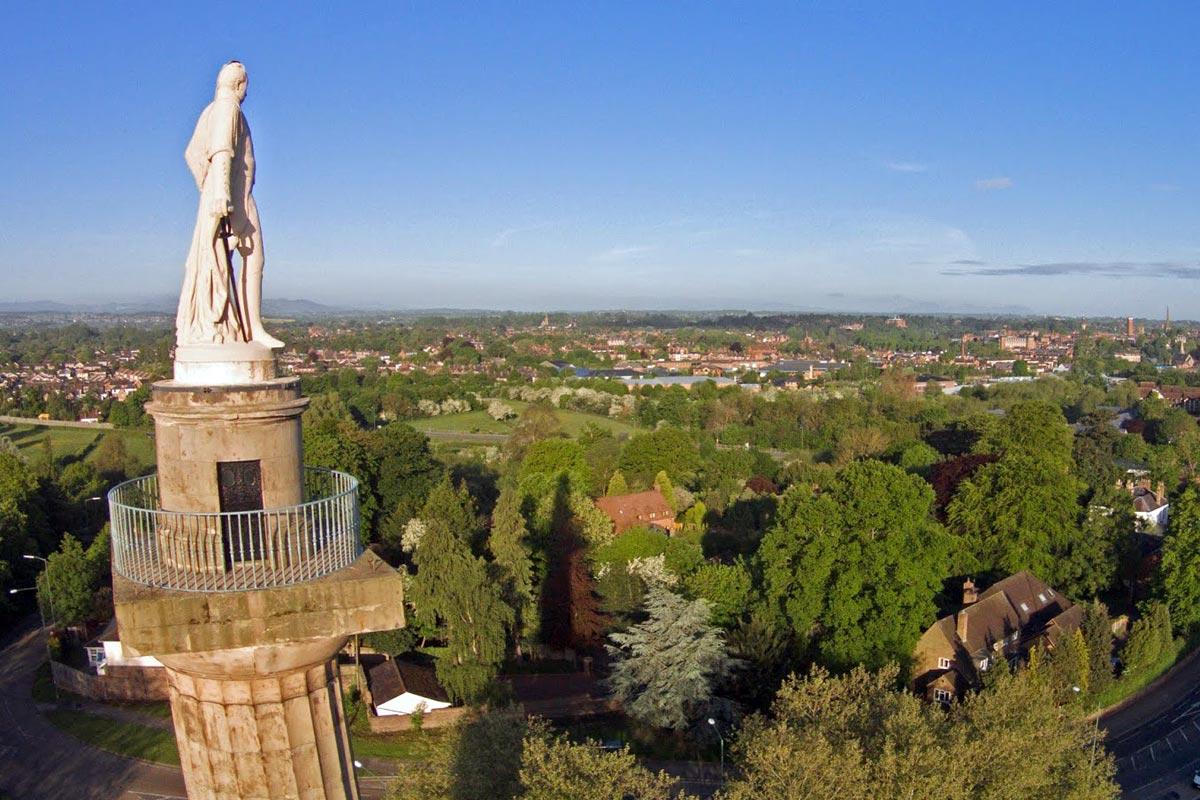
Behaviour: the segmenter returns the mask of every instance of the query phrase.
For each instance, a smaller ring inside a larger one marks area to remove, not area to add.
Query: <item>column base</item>
[[[246,652],[254,648],[163,657],[168,677],[173,721],[189,800],[359,800],[334,656],[345,643],[345,638],[325,641],[322,647],[311,641],[293,649],[276,646],[266,653]],[[319,662],[295,665],[296,657],[307,660],[319,652]],[[266,666],[278,667],[278,671],[258,674]]]

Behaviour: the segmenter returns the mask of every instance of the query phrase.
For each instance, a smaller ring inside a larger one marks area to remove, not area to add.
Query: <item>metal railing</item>
[[[129,580],[160,588],[213,592],[249,590],[289,585],[321,577],[351,564],[363,553],[359,535],[358,481],[349,474],[311,467],[305,469],[305,502],[291,507],[235,512],[179,512],[160,509],[156,475],[151,475],[122,483],[108,492],[111,526],[111,546],[114,570]]]

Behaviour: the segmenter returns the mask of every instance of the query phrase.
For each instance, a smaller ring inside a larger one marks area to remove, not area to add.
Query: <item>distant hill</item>
[[[345,313],[353,309],[330,306],[305,299],[284,299],[266,298],[263,303],[263,313],[269,316],[316,315],[327,315]]]

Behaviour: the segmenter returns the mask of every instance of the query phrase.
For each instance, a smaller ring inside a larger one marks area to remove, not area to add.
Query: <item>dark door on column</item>
[[[218,462],[217,473],[221,512],[251,512],[263,509],[261,470],[261,462],[257,460]],[[261,516],[256,514],[233,514],[222,517],[222,535],[224,547],[226,570],[231,569],[236,562],[261,559],[263,555],[263,544],[261,538]]]

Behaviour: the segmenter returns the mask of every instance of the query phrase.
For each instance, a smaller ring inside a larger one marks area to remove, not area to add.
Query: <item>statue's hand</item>
[[[231,200],[228,196],[220,195],[211,199],[209,205],[208,212],[212,217],[219,218],[229,215],[233,211]]]

